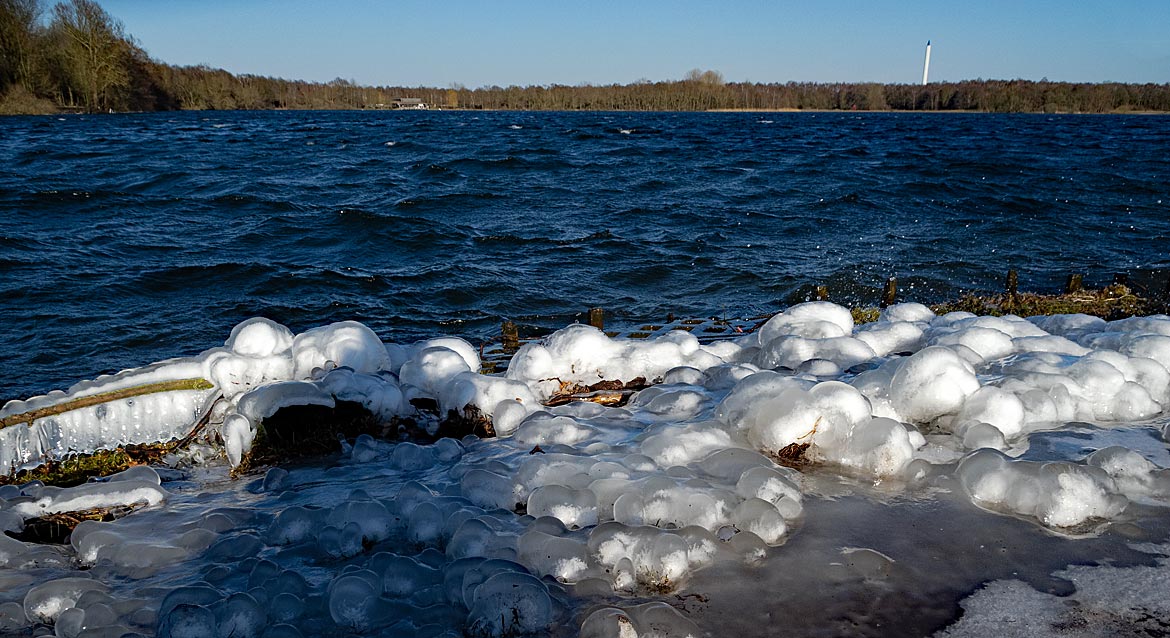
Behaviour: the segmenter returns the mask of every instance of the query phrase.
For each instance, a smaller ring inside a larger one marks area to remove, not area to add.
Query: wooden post
[[[1018,294],[1018,274],[1016,270],[1013,269],[1008,271],[1006,279],[1006,292],[1009,297],[1016,297]]]
[[[1073,273],[1068,276],[1065,290],[1066,294],[1070,294],[1080,292],[1083,288],[1083,281],[1084,275],[1080,273]]]
[[[504,352],[510,354],[516,352],[519,347],[518,329],[515,323],[510,320],[505,320],[502,324],[502,340]]]
[[[894,304],[896,299],[897,291],[897,281],[895,277],[889,277],[886,282],[882,298],[880,303],[880,307],[884,308]]]
[[[604,330],[604,309],[600,308],[591,308],[588,313],[588,324],[600,330]]]
[[[1113,280],[1113,284],[1128,287],[1128,273],[1116,273]]]
[[[815,289],[815,300],[820,301],[826,301],[829,299],[829,295],[827,286],[822,285],[818,285]]]

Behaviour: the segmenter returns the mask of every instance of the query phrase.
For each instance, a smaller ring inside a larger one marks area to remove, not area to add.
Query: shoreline
[[[700,110],[632,110],[610,109],[561,109],[435,108],[422,110],[410,110],[410,112],[537,113],[633,113],[656,114],[746,113],[817,114],[896,114],[997,115],[1099,116],[1170,116],[1170,111],[1136,111],[1118,110],[1097,112],[1069,111],[1050,112],[1042,111],[999,111],[951,109],[945,110],[798,109],[788,108],[767,109],[743,108],[708,109]],[[184,109],[165,111],[120,111],[87,113],[70,110],[32,113],[0,113],[0,119],[17,117],[104,116],[191,113],[244,113],[291,112],[406,112],[406,108],[400,110],[365,108],[291,108],[283,107],[266,109]]]

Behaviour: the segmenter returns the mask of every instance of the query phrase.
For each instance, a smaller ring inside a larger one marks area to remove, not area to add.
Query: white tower
[[[922,80],[922,84],[925,85],[928,83],[928,77],[930,61],[931,49],[931,44],[928,39],[926,46],[924,66]]]

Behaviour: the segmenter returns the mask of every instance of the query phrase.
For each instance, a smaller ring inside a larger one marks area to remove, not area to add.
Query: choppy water
[[[659,320],[668,313],[703,316],[759,314],[805,299],[814,283],[827,284],[834,300],[874,300],[886,276],[897,276],[905,296],[927,301],[953,297],[960,289],[997,290],[1007,268],[1016,268],[1026,289],[1056,289],[1069,271],[1089,272],[1089,283],[1106,283],[1114,271],[1170,270],[1170,120],[1165,117],[913,114],[756,114],[365,112],[267,112],[6,118],[0,120],[0,355],[5,364],[0,397],[11,398],[51,389],[81,378],[217,345],[232,325],[249,316],[265,315],[299,330],[350,317],[365,322],[385,339],[402,342],[446,332],[477,340],[494,334],[502,316],[552,329],[571,322],[590,306],[604,306],[617,321]]]

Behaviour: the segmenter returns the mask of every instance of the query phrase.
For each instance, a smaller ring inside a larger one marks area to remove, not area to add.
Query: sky
[[[175,0],[97,0],[154,59],[177,65],[204,64],[233,72],[315,81],[348,79],[364,85],[470,87],[497,85],[602,84],[680,79],[691,68],[718,70],[729,81],[778,82],[794,81],[920,83],[926,41],[932,41],[930,80],[1017,79],[1089,82],[1170,83],[1170,0],[1014,0],[951,1],[839,0],[713,2],[649,0],[572,2],[561,0]]]

